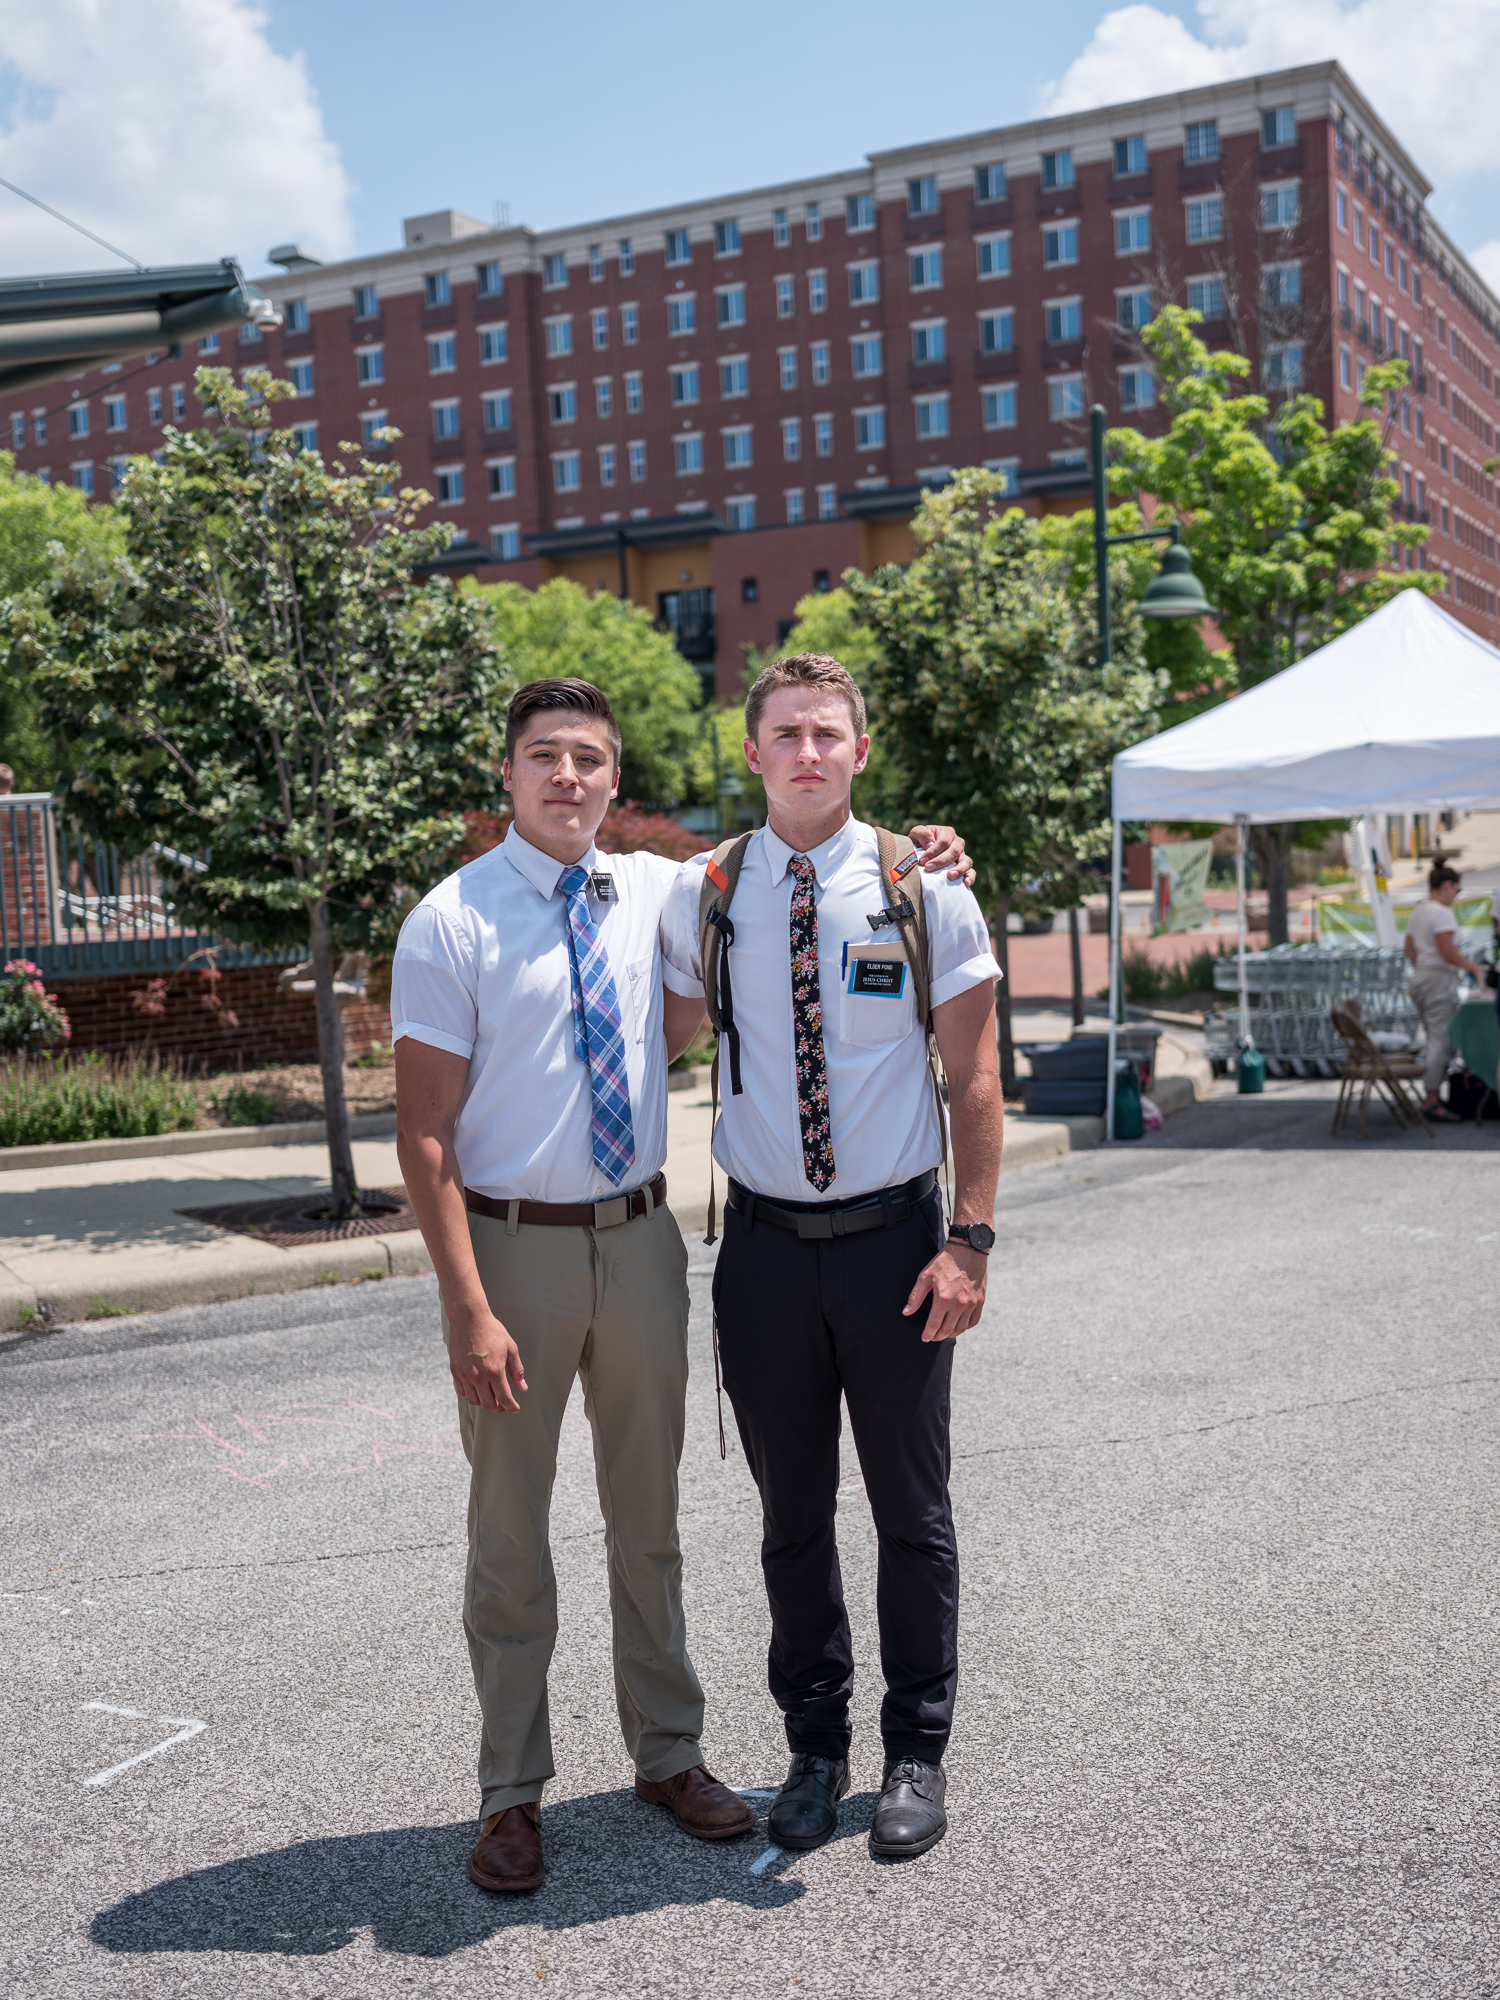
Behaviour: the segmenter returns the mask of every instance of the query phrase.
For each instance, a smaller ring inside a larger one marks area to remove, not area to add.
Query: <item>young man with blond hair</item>
[[[983,1305],[1002,1128],[992,993],[999,972],[982,915],[969,889],[911,871],[897,885],[883,877],[876,830],[852,818],[850,788],[870,752],[860,689],[836,659],[803,653],[772,664],[747,697],[745,758],[765,782],[769,823],[744,846],[732,888],[720,889],[720,962],[732,965],[733,1064],[713,1150],[730,1183],[714,1293],[723,1378],[763,1507],[762,1561],[772,1621],[768,1682],[784,1717],[792,1762],[770,1814],[769,1836],[784,1848],[810,1849],[830,1837],[848,1784],[853,1656],[834,1533],[842,1404],[845,1400],[879,1542],[877,1605],[884,1679],[882,1788],[870,1840],[875,1854],[903,1858],[929,1849],[946,1831],[942,1761],[951,1729],[957,1674],[957,1555],[949,1496],[949,1390],[954,1338],[976,1323]],[[893,908],[903,894],[924,898],[931,1024],[947,1075],[954,1160],[953,1220],[946,1232],[936,1170],[946,1150],[907,942]],[[691,865],[663,915],[668,977],[679,990],[703,977],[703,863]]]
[[[548,679],[521,688],[509,707],[503,776],[515,813],[504,843],[437,885],[406,919],[394,958],[392,984],[400,1163],[434,1265],[471,1484],[464,1622],[482,1718],[480,1831],[467,1868],[476,1885],[495,1892],[531,1891],[543,1881],[540,1799],[553,1770],[546,1682],[558,1625],[547,1524],[561,1422],[575,1377],[582,1378],[605,1528],[618,1714],[640,1799],[670,1811],[680,1829],[704,1840],[734,1837],[754,1825],[749,1808],[703,1767],[703,1695],[686,1649],[677,1507],[687,1365],[686,1251],[666,1201],[666,1066],[693,1038],[704,1014],[700,986],[663,971],[658,924],[680,866],[653,854],[601,855],[595,840],[619,783],[620,733],[605,695],[581,680]],[[915,830],[935,868],[957,858],[948,830]]]

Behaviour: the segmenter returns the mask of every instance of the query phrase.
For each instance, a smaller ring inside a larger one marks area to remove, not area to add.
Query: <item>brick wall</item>
[[[218,1009],[204,1004],[214,985],[195,969],[166,983],[165,1011],[152,1015],[135,1003],[148,988],[146,976],[133,973],[61,978],[47,982],[70,1017],[72,1051],[101,1050],[111,1054],[142,1047],[179,1057],[190,1067],[206,1069],[316,1060],[318,1043],[312,997],[284,995],[278,988],[279,966],[249,966],[225,968],[217,983]],[[374,1001],[350,1003],[344,1014],[346,1053],[350,1059],[367,1054],[373,1039],[391,1045],[389,1008]],[[224,1015],[234,1014],[237,1025],[227,1026]]]

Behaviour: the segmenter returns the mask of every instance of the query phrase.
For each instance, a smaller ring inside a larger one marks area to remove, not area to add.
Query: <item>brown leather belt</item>
[[[652,1182],[634,1192],[591,1204],[554,1204],[528,1200],[498,1200],[465,1188],[466,1205],[470,1211],[505,1222],[512,1231],[519,1224],[564,1227],[607,1228],[623,1224],[633,1218],[648,1217],[666,1201],[665,1173],[658,1173]]]

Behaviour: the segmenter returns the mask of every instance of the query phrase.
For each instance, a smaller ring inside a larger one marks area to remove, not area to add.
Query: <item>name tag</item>
[[[898,999],[903,996],[908,968],[904,945],[896,941],[890,944],[851,944],[845,946],[846,990],[850,995]]]

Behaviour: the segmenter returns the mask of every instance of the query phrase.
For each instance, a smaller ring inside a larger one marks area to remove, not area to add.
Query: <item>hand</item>
[[[924,1342],[935,1342],[956,1337],[977,1323],[984,1305],[987,1277],[987,1257],[962,1244],[950,1242],[922,1269],[902,1313],[905,1317],[917,1313],[930,1293],[933,1302],[922,1338]]]
[[[449,1368],[460,1396],[474,1407],[512,1412],[520,1410],[514,1391],[525,1391],[524,1366],[517,1346],[501,1322],[485,1308],[449,1315]]]
[[[964,839],[950,826],[920,826],[911,828],[910,837],[919,854],[924,873],[946,868],[950,880],[960,881],[967,887],[973,887],[976,871],[967,856]]]

